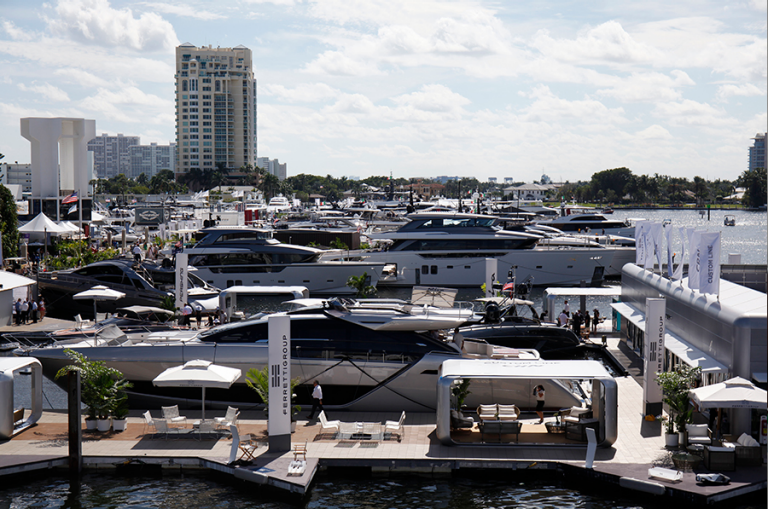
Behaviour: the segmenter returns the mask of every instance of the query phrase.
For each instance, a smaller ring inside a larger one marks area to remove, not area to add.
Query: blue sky
[[[175,46],[181,43],[230,47],[242,44],[252,49],[258,88],[258,154],[288,163],[288,175],[306,173],[364,177],[391,173],[398,177],[453,175],[533,181],[545,173],[555,180],[588,180],[594,172],[625,165],[637,174],[734,179],[746,168],[751,136],[766,131],[766,66],[766,0],[490,2],[479,0],[245,0],[211,1],[3,0],[0,18],[0,151],[7,161],[29,162],[29,143],[19,135],[19,118],[30,116],[64,116],[96,119],[97,133],[140,135],[143,143],[174,141],[173,79]]]

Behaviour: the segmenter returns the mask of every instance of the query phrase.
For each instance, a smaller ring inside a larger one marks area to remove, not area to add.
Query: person
[[[192,308],[188,302],[187,302],[183,308],[182,309],[183,321],[184,321],[183,325],[191,325],[191,320],[190,318],[193,312]]]
[[[541,314],[540,317],[540,321],[542,322],[546,322],[548,318],[548,310],[544,310]]]
[[[569,305],[568,300],[565,300],[564,303],[564,311],[566,315],[566,316],[570,317],[570,309]]]
[[[567,326],[568,321],[568,317],[564,309],[563,309],[561,313],[558,318],[558,320],[559,326],[563,327]]]
[[[33,323],[37,323],[38,319],[38,306],[37,302],[33,299],[31,302],[31,315]]]
[[[29,303],[27,299],[25,299],[21,304],[21,312],[22,324],[26,325],[28,320],[29,307]]]
[[[580,337],[580,330],[582,322],[582,318],[581,314],[579,310],[578,310],[573,314],[572,321],[572,327],[573,331],[576,335]]]
[[[312,394],[313,401],[312,408],[309,415],[308,419],[313,419],[314,417],[315,411],[319,409],[320,412],[323,412],[323,396],[322,389],[317,380],[316,379],[313,383],[314,388]]]
[[[589,332],[590,330],[591,321],[591,317],[588,311],[585,311],[585,312],[583,316],[583,320],[584,324],[585,332]]]
[[[133,248],[134,260],[137,262],[141,262],[141,254],[142,252],[141,248],[138,243],[136,243]]]
[[[540,419],[538,423],[539,424],[543,423],[544,419],[543,411],[545,402],[545,390],[543,385],[537,385],[534,389],[534,394],[536,397],[537,404],[536,405],[536,412]]]
[[[459,327],[456,327],[453,334],[453,341],[454,343],[462,354],[467,354],[466,349],[464,345],[464,336],[460,332]]]
[[[593,314],[592,327],[593,332],[596,332],[600,317],[600,314],[597,308],[594,308]]]
[[[201,326],[203,318],[202,317],[202,308],[200,305],[196,305],[195,314],[197,325],[198,330]]]
[[[21,325],[21,299],[19,298],[14,305],[15,314],[16,322],[15,322],[17,326]]]
[[[213,313],[208,313],[207,318],[208,316],[208,320],[207,323],[208,327],[213,327],[214,325],[214,317]]]
[[[40,321],[42,321],[46,313],[44,298],[41,297],[40,300],[38,307],[40,316],[39,317]]]

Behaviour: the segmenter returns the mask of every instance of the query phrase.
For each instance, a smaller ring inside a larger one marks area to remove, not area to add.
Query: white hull
[[[379,281],[379,286],[411,286],[416,285],[454,287],[480,287],[485,281],[485,256],[479,256],[477,251],[449,253],[444,252],[383,251],[364,254],[366,261],[397,264],[397,275],[384,275]],[[532,276],[534,285],[578,285],[583,280],[589,283],[592,279],[596,267],[608,268],[613,260],[614,251],[609,249],[590,249],[547,247],[538,247],[533,249],[519,250],[511,250],[498,256],[501,253],[488,253],[487,257],[494,257],[498,260],[497,273],[497,280],[504,281],[511,266],[516,265],[516,277],[518,281],[523,281]]]
[[[211,267],[197,266],[195,275],[212,285],[222,289],[234,286],[304,286],[313,294],[347,295],[354,294],[355,290],[345,285],[350,276],[360,276],[365,272],[371,279],[370,285],[375,287],[380,279],[384,263],[350,262],[320,262],[315,263],[280,265],[267,265],[246,267],[228,266]],[[260,271],[248,272],[248,268]],[[273,270],[276,272],[262,272],[265,270]]]

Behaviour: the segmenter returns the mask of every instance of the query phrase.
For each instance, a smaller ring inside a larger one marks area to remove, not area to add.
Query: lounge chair
[[[202,440],[203,436],[210,437],[208,436],[218,438],[218,433],[216,432],[217,424],[213,421],[203,421],[199,423],[197,430],[197,439]],[[213,436],[214,432],[217,435]]]
[[[706,424],[692,424],[686,424],[686,428],[688,439],[688,444],[681,444],[682,446],[695,444],[706,445],[712,445],[711,432]]]
[[[340,426],[340,421],[336,420],[328,421],[324,412],[325,411],[321,411],[318,417],[319,421],[321,425],[321,434],[325,429],[334,430],[338,434]]]
[[[177,425],[183,423],[184,427],[186,427],[186,417],[179,415],[179,409],[177,404],[173,406],[165,407],[161,407],[162,409],[163,417],[169,425],[172,424]]]
[[[155,422],[151,416],[150,411],[146,411],[143,415],[145,419],[145,422],[143,434],[145,434],[151,430],[153,435],[158,433],[158,431]]]
[[[519,419],[520,411],[518,407],[514,405],[508,405],[494,404],[484,405],[482,404],[477,407],[477,413],[481,421],[495,421],[499,420],[506,421],[513,421]]]
[[[400,417],[399,421],[392,421],[386,420],[384,427],[384,433],[397,434],[398,436],[398,442],[402,440],[403,430],[404,432],[403,424],[406,417],[405,411],[403,411]]]
[[[228,407],[227,411],[224,417],[216,417],[214,420],[218,428],[228,429],[232,425],[237,425],[237,421],[239,414],[238,409],[233,407]]]
[[[450,415],[451,429],[470,429],[474,427],[474,418],[465,416],[462,413],[456,410],[451,410]]]
[[[168,436],[171,431],[166,421],[158,419],[154,421],[154,424],[156,432],[155,435],[164,435],[164,439],[168,440]]]
[[[591,419],[593,416],[592,409],[588,407],[578,407],[574,406],[567,410],[561,411],[562,421],[565,423],[578,423],[583,420],[587,419]]]

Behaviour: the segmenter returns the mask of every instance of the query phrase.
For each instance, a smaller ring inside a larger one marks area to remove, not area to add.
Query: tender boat
[[[209,227],[198,232],[199,241],[193,247],[183,250],[188,254],[189,265],[196,269],[195,275],[210,284],[223,289],[235,286],[250,285],[275,286],[306,286],[312,294],[323,294],[342,295],[355,293],[354,289],[346,286],[348,278],[366,273],[371,286],[376,286],[385,264],[381,262],[349,262],[320,260],[324,251],[309,247],[281,243],[273,239],[271,230],[242,227]]]
[[[384,262],[389,266],[379,282],[380,286],[402,286],[425,285],[459,287],[479,287],[485,279],[485,258],[497,259],[497,274],[506,274],[515,265],[519,281],[528,280],[537,285],[575,285],[584,280],[596,285],[602,281],[605,269],[611,265],[613,252],[600,246],[586,243],[582,246],[540,244],[544,235],[519,231],[505,231],[498,226],[499,218],[495,216],[455,213],[422,213],[409,215],[411,221],[396,231],[371,234],[370,238],[391,240],[393,244],[386,250],[360,253],[361,259],[370,262]]]
[[[726,215],[724,219],[724,226],[734,226],[736,225],[736,221],[735,216],[731,215]]]

